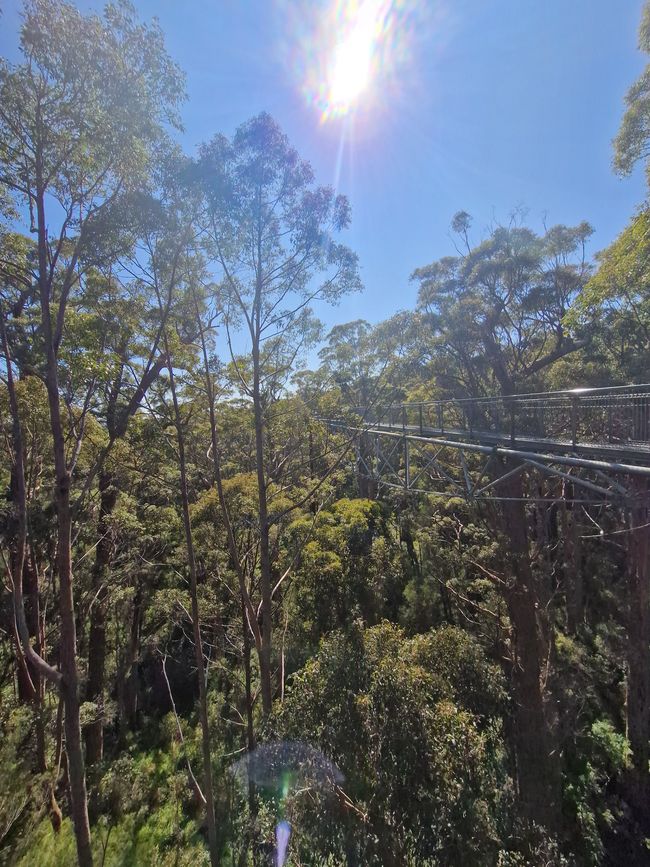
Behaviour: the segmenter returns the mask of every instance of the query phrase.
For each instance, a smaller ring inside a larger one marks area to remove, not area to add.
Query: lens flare
[[[276,867],[281,867],[285,864],[287,851],[291,832],[291,825],[285,820],[279,822],[276,828]]]
[[[423,0],[293,0],[276,0],[283,23],[283,39],[285,55],[309,104],[316,107],[322,121],[343,117],[362,104],[367,107],[378,93],[385,95],[390,80],[401,66],[415,10]]]
[[[416,106],[420,100],[420,72],[439,55],[440,45],[451,31],[447,24],[450,0],[273,0],[276,17],[276,41],[279,60],[285,73],[299,89],[309,106],[316,110],[321,122],[349,118],[366,129],[378,127],[376,121],[386,115],[396,116],[403,106]]]
[[[331,112],[337,114],[344,114],[369,85],[373,76],[373,66],[377,58],[378,50],[390,4],[384,0],[366,0],[360,4],[348,4],[348,8],[342,13],[339,40],[334,49],[329,71],[329,88],[328,101]]]
[[[250,791],[250,785],[255,786],[262,795],[270,796],[275,802],[281,818],[276,826],[275,867],[281,867],[285,864],[292,828],[286,816],[290,813],[292,800],[309,792],[312,798],[318,794],[331,795],[343,781],[343,776],[336,766],[322,752],[306,743],[298,741],[280,741],[262,744],[233,764],[230,769],[244,790]]]

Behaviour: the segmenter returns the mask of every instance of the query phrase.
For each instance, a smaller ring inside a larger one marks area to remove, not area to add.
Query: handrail
[[[423,406],[436,406],[440,404],[482,403],[501,402],[518,402],[528,399],[550,399],[562,397],[573,398],[578,398],[602,395],[625,393],[633,394],[637,392],[650,394],[650,383],[603,387],[582,387],[571,389],[540,392],[494,395],[487,395],[475,397],[443,398],[420,401],[411,401],[373,406],[374,410],[403,407],[408,408]],[[352,408],[354,412],[364,411],[368,408],[360,406]]]
[[[452,398],[351,408],[352,412],[366,421],[387,429],[425,433],[438,436],[448,433],[474,440],[492,441],[496,438],[509,441],[511,445],[528,440],[561,442],[575,450],[578,446],[601,443],[613,448],[636,442],[650,448],[650,384],[642,383],[619,386],[573,389],[513,395],[497,395],[472,398]]]

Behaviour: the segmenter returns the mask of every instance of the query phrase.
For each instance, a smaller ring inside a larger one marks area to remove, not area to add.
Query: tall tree
[[[182,284],[193,281],[195,277],[187,262],[188,247],[187,237],[191,232],[191,222],[184,230],[182,226],[175,226],[174,240],[169,244],[168,239],[163,237],[157,245],[150,241],[152,286],[158,301],[163,322],[162,339],[167,365],[173,410],[173,419],[177,438],[181,501],[190,586],[191,614],[199,694],[199,714],[202,738],[203,779],[210,856],[212,867],[217,867],[220,862],[215,818],[207,692],[207,676],[200,622],[197,581],[197,566],[193,532],[191,522],[187,472],[185,425],[180,405],[170,338],[167,329],[165,311],[169,311],[174,295]]]
[[[469,216],[463,212],[454,218],[454,226],[461,235],[468,252],[445,258],[415,272],[413,278],[420,282],[418,306],[430,328],[436,377],[442,388],[476,397],[496,391],[507,396],[539,382],[552,364],[576,351],[581,345],[566,329],[564,318],[590,272],[583,249],[592,229],[585,222],[574,228],[559,226],[549,229],[542,237],[519,225],[496,228],[487,240],[473,248],[468,240]],[[509,461],[498,471],[506,476],[498,491],[504,499],[498,528],[509,541],[506,556],[513,578],[503,586],[515,639],[512,666],[515,699],[517,771],[522,808],[528,819],[549,827],[556,825],[559,813],[559,771],[553,737],[553,722],[544,685],[548,651],[537,613],[544,595],[533,570],[521,472],[517,464]]]
[[[597,254],[598,268],[576,300],[566,320],[570,327],[589,336],[589,345],[586,360],[609,382],[647,381],[650,358],[650,211],[641,210],[610,246]]]
[[[568,319],[569,325],[591,336],[587,360],[598,371],[606,371],[607,376],[624,383],[647,381],[650,358],[650,212],[645,209],[638,213],[612,244],[598,255],[599,266],[574,306]],[[648,504],[648,487],[638,482],[633,486],[629,506],[627,609],[627,631],[628,693],[626,707],[627,726],[633,755],[633,797],[638,808],[645,813],[650,789],[650,771],[648,763],[648,742],[650,731],[650,590],[648,570],[648,532],[645,518]],[[636,425],[646,424],[644,413],[639,410]]]
[[[138,24],[128,3],[107,6],[103,17],[82,15],[75,7],[55,0],[31,0],[26,4],[21,36],[22,64],[1,64],[0,75],[0,179],[35,233],[37,252],[32,274],[40,311],[39,331],[43,354],[41,373],[47,388],[56,479],[55,498],[57,517],[57,569],[60,589],[59,610],[61,620],[60,685],[65,707],[66,746],[78,860],[83,867],[92,863],[79,709],[79,692],[71,547],[72,529],[71,488],[76,453],[69,454],[62,424],[59,367],[69,305],[91,267],[95,267],[130,241],[127,205],[146,181],[166,121],[178,124],[176,108],[182,95],[182,76],[166,54],[159,29]]]
[[[588,278],[590,271],[584,248],[592,230],[586,222],[575,227],[555,226],[540,236],[528,228],[514,224],[496,228],[485,241],[454,257],[446,257],[415,271],[411,278],[419,282],[418,309],[423,315],[436,360],[434,373],[439,383],[456,395],[463,393],[473,396],[498,392],[507,395],[520,391],[537,381],[549,366],[582,346],[565,328],[564,317]]]
[[[626,108],[619,131],[614,141],[614,168],[620,175],[629,175],[638,162],[647,162],[650,152],[650,64],[648,64],[640,76],[627,92],[625,100]],[[638,35],[638,48],[646,54],[650,54],[650,3],[644,3]]]
[[[269,512],[266,444],[269,415],[290,374],[296,359],[318,333],[309,305],[319,301],[334,303],[345,293],[360,288],[356,257],[347,247],[335,241],[333,236],[349,224],[350,212],[348,201],[328,187],[316,187],[311,166],[302,160],[269,114],[261,114],[240,127],[231,141],[219,135],[201,149],[197,172],[205,197],[205,226],[210,242],[210,252],[222,272],[223,311],[228,341],[240,390],[253,403],[259,508],[261,646],[259,656],[264,715],[270,714],[273,693],[272,680],[272,570],[270,536],[273,519]],[[244,365],[234,350],[235,332],[238,328],[250,354],[250,364]]]

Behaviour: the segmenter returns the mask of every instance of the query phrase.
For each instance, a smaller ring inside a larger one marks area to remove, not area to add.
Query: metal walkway
[[[347,419],[324,419],[330,428],[358,437],[357,460],[363,474],[386,486],[424,492],[455,493],[476,498],[499,484],[494,479],[481,488],[487,474],[493,477],[496,458],[515,460],[520,471],[527,467],[564,479],[604,498],[625,496],[628,488],[621,477],[650,477],[650,385],[643,384],[508,396],[456,399],[356,408]],[[483,455],[487,463],[476,476],[476,459]],[[456,464],[456,473],[449,465]]]

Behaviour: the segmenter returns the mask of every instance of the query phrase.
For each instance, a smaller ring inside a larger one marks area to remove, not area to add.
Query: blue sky
[[[448,227],[454,213],[463,208],[474,216],[474,239],[479,240],[491,222],[506,220],[514,207],[526,207],[530,226],[589,220],[596,230],[589,252],[604,248],[624,227],[645,195],[643,171],[623,180],[611,172],[611,141],[622,117],[624,92],[644,67],[646,58],[635,48],[642,0],[401,0],[418,15],[418,27],[403,36],[403,55],[389,92],[375,91],[372,110],[361,104],[356,116],[322,123],[317,111],[305,99],[293,49],[301,8],[327,8],[333,0],[318,3],[305,0],[135,0],[141,17],[159,16],[169,51],[187,73],[188,101],[184,109],[184,143],[188,151],[216,132],[232,133],[238,124],[263,109],[272,113],[301,154],[311,162],[321,183],[335,183],[352,201],[353,221],[345,239],[359,254],[365,291],[330,311],[317,311],[329,325],[361,317],[375,322],[415,303],[416,288],[408,279],[414,268],[454,251]],[[15,59],[20,5],[16,0],[3,0],[0,24],[0,54]],[[345,134],[340,176],[337,172],[341,136]],[[98,8],[101,4],[83,1],[81,8]]]

